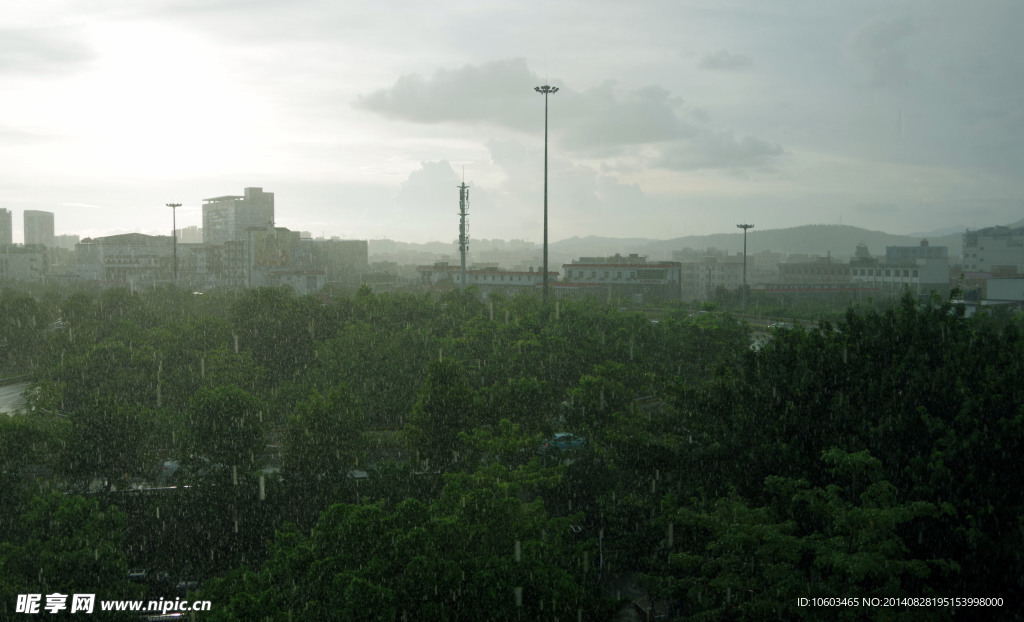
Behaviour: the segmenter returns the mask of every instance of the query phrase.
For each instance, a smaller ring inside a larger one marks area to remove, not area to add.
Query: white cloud
[[[93,51],[86,41],[75,32],[64,28],[36,29],[18,28],[0,28],[0,74],[18,74],[27,75],[60,73],[73,71],[91,62],[94,55]]]

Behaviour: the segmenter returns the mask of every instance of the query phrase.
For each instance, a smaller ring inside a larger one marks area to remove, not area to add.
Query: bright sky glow
[[[20,241],[22,209],[55,211],[57,234],[169,233],[168,201],[180,202],[179,226],[201,225],[201,199],[259,186],[276,194],[278,225],[353,238],[452,241],[457,235],[458,184],[463,175],[471,188],[471,225],[474,237],[541,240],[544,101],[532,88],[547,82],[561,90],[550,98],[550,195],[552,240],[589,235],[660,238],[731,231],[743,220],[763,229],[841,222],[894,233],[1004,224],[1024,218],[1024,47],[1017,31],[1024,18],[1024,4],[1010,0],[864,0],[852,3],[671,0],[636,2],[518,2],[358,3],[215,0],[158,1],[100,0],[93,2],[39,1],[6,7],[0,43],[0,205],[15,212],[15,241]]]

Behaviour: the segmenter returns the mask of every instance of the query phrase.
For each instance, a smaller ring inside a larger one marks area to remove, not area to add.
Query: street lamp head
[[[164,205],[168,206],[166,207],[170,207],[173,209],[177,207],[179,207],[182,205],[179,203],[169,203]]]
[[[552,87],[548,85],[541,86],[535,87],[535,91],[539,93],[546,94],[553,94],[558,92],[558,87]]]

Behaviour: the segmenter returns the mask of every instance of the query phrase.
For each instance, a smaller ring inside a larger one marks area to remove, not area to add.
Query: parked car
[[[542,453],[553,450],[567,450],[577,448],[586,444],[586,439],[582,437],[569,433],[556,433],[554,437],[543,442],[542,446],[538,449]]]

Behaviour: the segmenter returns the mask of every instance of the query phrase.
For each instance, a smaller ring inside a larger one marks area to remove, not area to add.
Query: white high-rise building
[[[263,192],[262,187],[245,188],[243,196],[231,195],[204,199],[203,212],[203,240],[204,244],[223,245],[228,241],[247,241],[247,231],[250,227],[271,228],[274,222],[274,194]]]

